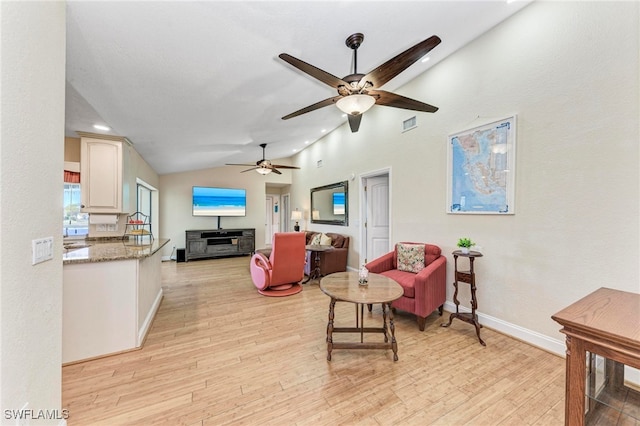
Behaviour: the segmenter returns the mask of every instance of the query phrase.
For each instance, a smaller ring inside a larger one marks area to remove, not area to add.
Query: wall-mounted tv
[[[192,216],[246,216],[246,189],[240,189],[213,187],[194,186],[192,193]]]
[[[333,214],[336,215],[344,215],[345,213],[345,193],[343,192],[337,192],[332,194],[333,196]]]

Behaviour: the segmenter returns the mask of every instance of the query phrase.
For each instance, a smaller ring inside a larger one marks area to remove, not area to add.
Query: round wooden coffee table
[[[331,298],[329,308],[327,332],[327,359],[331,361],[331,353],[333,349],[392,349],[394,354],[394,361],[398,361],[393,314],[391,307],[391,303],[402,296],[403,288],[395,281],[382,275],[369,273],[367,285],[360,285],[358,279],[358,272],[341,272],[328,275],[320,280],[320,289]],[[356,304],[356,327],[334,327],[334,309],[336,301],[343,301]],[[383,320],[382,327],[364,327],[364,306],[373,304],[382,304]],[[333,333],[360,333],[360,342],[333,342]],[[364,342],[364,333],[383,333],[385,342]],[[387,314],[389,319],[389,329],[387,329]]]

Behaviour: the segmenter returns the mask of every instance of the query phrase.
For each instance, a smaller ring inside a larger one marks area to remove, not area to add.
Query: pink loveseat
[[[436,308],[441,316],[443,312],[443,306],[446,299],[446,257],[441,254],[441,249],[437,246],[425,243],[425,267],[420,272],[416,273],[401,271],[397,269],[397,247],[392,251],[364,265],[370,272],[384,275],[398,282],[404,289],[404,295],[392,303],[391,307],[416,314],[419,330],[424,331],[426,319]],[[407,244],[423,244],[421,243],[403,243]]]

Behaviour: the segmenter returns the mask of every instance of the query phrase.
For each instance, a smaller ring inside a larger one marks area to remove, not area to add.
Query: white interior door
[[[293,229],[291,223],[290,219],[291,215],[290,200],[290,194],[283,194],[281,200],[281,228],[282,232],[289,232]]]
[[[270,196],[266,196],[265,205],[265,244],[270,245],[272,241],[273,231],[273,198]]]
[[[280,195],[273,195],[273,206],[272,213],[273,211],[272,220],[272,235],[277,232],[281,232],[281,223],[280,219],[282,215],[282,208],[281,204]]]
[[[366,250],[364,262],[370,261],[390,251],[389,240],[389,220],[390,216],[389,189],[389,179],[387,175],[366,178],[366,189],[365,193],[366,201],[366,221],[365,225],[366,233]]]
[[[278,195],[266,195],[266,199],[265,206],[266,210],[265,215],[265,244],[270,245],[273,239],[273,234],[280,231],[280,219],[281,215],[280,196]]]

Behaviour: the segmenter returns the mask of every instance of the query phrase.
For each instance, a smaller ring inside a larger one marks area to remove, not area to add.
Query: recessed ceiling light
[[[321,132],[321,133],[325,133],[326,131],[326,129],[322,129]]]
[[[294,153],[298,151],[297,149],[294,149],[292,150]]]
[[[92,126],[96,129],[100,130],[107,131],[111,130],[108,126],[96,124],[95,124]]]
[[[304,143],[306,144],[304,145],[307,145],[311,142],[308,140],[307,139]]]
[[[430,60],[430,57],[427,56],[425,57],[420,61],[423,63],[424,63]]]

